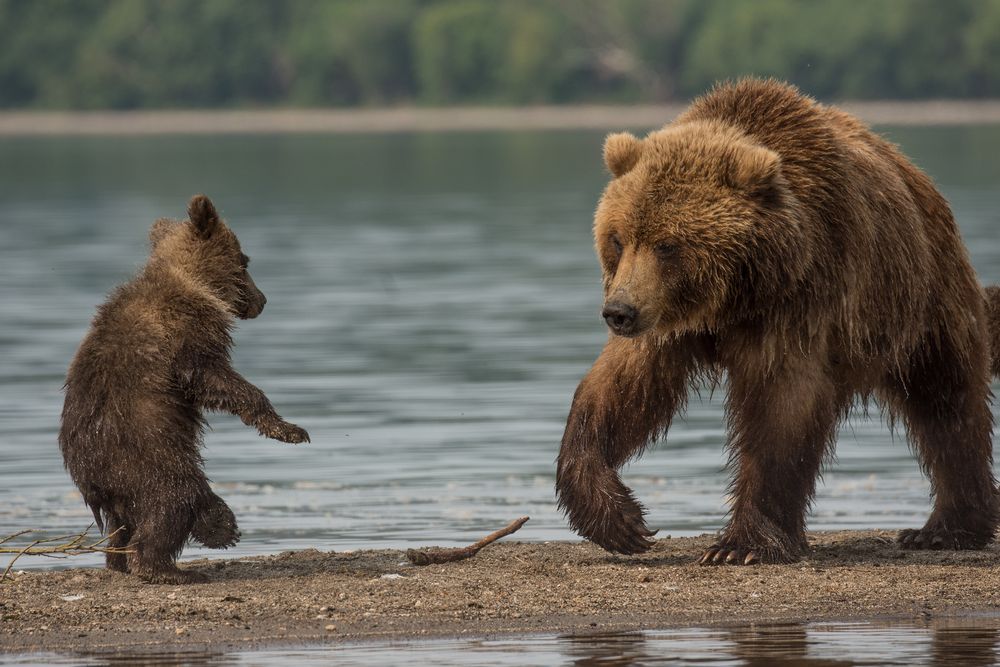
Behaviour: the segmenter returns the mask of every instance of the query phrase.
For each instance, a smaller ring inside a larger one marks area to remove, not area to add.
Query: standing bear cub
[[[209,488],[200,457],[204,409],[232,412],[265,436],[291,443],[309,442],[306,431],[280,418],[263,392],[232,369],[229,356],[234,318],[249,319],[260,315],[266,301],[248,273],[248,260],[232,230],[222,221],[209,198],[199,195],[190,200],[187,221],[157,220],[150,233],[151,251],[148,263],[137,277],[117,289],[99,310],[69,369],[59,442],[66,467],[101,529],[110,535],[109,546],[129,549],[130,553],[107,553],[106,566],[157,583],[204,582],[203,574],[177,569],[176,559],[190,536],[209,548],[226,548],[238,542],[239,533],[233,511]]]
[[[991,465],[990,358],[985,302],[949,207],[927,176],[854,117],[818,103],[779,82],[749,79],[715,88],[669,125],[640,139],[626,133],[609,135],[603,151],[612,178],[598,205],[593,229],[604,278],[604,317],[612,333],[605,348],[576,391],[558,458],[557,492],[572,528],[608,550],[625,554],[645,551],[652,543],[641,506],[616,471],[666,431],[694,383],[728,378],[728,445],[734,470],[731,517],[716,543],[701,556],[701,564],[789,563],[806,552],[805,517],[823,461],[830,459],[837,429],[856,397],[875,400],[890,417],[902,421],[931,484],[935,507],[923,529],[902,531],[899,542],[907,549],[980,549],[992,539],[999,515]]]

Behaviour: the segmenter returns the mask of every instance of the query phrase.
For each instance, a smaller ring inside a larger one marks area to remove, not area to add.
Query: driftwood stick
[[[526,516],[515,520],[503,528],[492,533],[471,545],[459,548],[430,548],[421,550],[415,549],[407,550],[406,557],[412,564],[421,566],[426,565],[453,562],[469,558],[475,555],[483,548],[501,538],[511,534],[520,529],[530,518]]]
[[[128,549],[104,546],[105,544],[118,530],[92,542],[87,537],[93,523],[81,533],[48,538],[37,539],[24,546],[0,546],[0,550],[0,554],[15,554],[0,577],[0,583],[8,578],[16,561],[23,556],[39,556],[61,558],[86,553],[131,553]],[[0,545],[4,544],[15,538],[35,531],[25,530],[0,539]]]

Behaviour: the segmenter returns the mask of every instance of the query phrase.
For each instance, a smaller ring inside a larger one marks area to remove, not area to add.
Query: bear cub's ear
[[[210,238],[220,222],[218,214],[213,204],[209,198],[202,194],[193,196],[188,205],[188,216],[196,231],[199,236],[204,239]]]
[[[157,245],[173,231],[178,226],[176,222],[172,220],[162,218],[155,221],[150,230],[149,235],[149,239],[150,247],[155,249]]]
[[[780,201],[783,179],[781,172],[781,157],[775,152],[762,146],[744,146],[732,158],[728,175],[731,186],[746,193],[751,197],[765,204],[774,205]]]
[[[603,150],[604,161],[610,172],[617,178],[630,171],[638,161],[642,151],[642,141],[628,132],[610,134],[606,137]]]

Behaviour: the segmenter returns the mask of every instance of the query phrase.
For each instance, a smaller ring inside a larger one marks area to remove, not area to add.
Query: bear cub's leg
[[[201,573],[177,568],[176,560],[192,532],[196,519],[197,500],[201,495],[199,485],[184,485],[180,488],[159,489],[151,487],[135,511],[136,527],[128,546],[132,553],[127,554],[128,571],[150,583],[173,584],[204,583],[209,579]]]
[[[165,527],[161,524],[141,526],[128,546],[134,553],[128,554],[128,571],[149,583],[175,585],[208,582],[208,577],[198,572],[189,570],[180,570],[176,565],[176,558],[183,546],[185,540],[177,542],[176,535],[158,535],[157,530]]]
[[[105,526],[108,537],[106,545],[111,548],[126,549],[132,537],[132,531],[116,514],[107,513]],[[105,553],[106,566],[108,569],[120,572],[128,572],[127,553]]]
[[[255,427],[261,435],[281,441],[295,444],[309,441],[309,435],[304,429],[283,419],[276,411],[264,392],[241,376],[227,361],[218,360],[213,364],[205,364],[193,373],[189,390],[197,405],[205,409],[229,412],[239,417],[246,424]]]

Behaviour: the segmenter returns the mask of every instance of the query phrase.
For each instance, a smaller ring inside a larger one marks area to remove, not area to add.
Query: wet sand
[[[507,108],[490,107],[329,109],[188,110],[130,111],[0,111],[0,136],[65,135],[257,134],[412,132],[642,128],[655,128],[667,123],[685,108],[685,104],[605,106],[597,105],[515,107]],[[920,101],[844,101],[840,106],[872,124],[917,125],[956,125],[1000,123],[1000,100],[924,100]]]
[[[661,539],[649,553],[636,557],[615,557],[588,543],[497,543],[465,562],[419,567],[408,564],[402,551],[388,550],[335,553],[310,550],[257,558],[198,560],[183,565],[209,575],[211,583],[187,587],[143,584],[128,576],[97,569],[22,572],[0,586],[0,651],[158,651],[196,648],[218,650],[276,645],[297,645],[366,640],[441,637],[479,637],[524,633],[588,633],[689,626],[714,626],[758,622],[896,618],[926,619],[995,611],[1000,605],[1000,547],[974,552],[915,552],[899,550],[890,531],[811,533],[812,551],[808,558],[793,565],[700,567],[694,562],[713,537]]]

